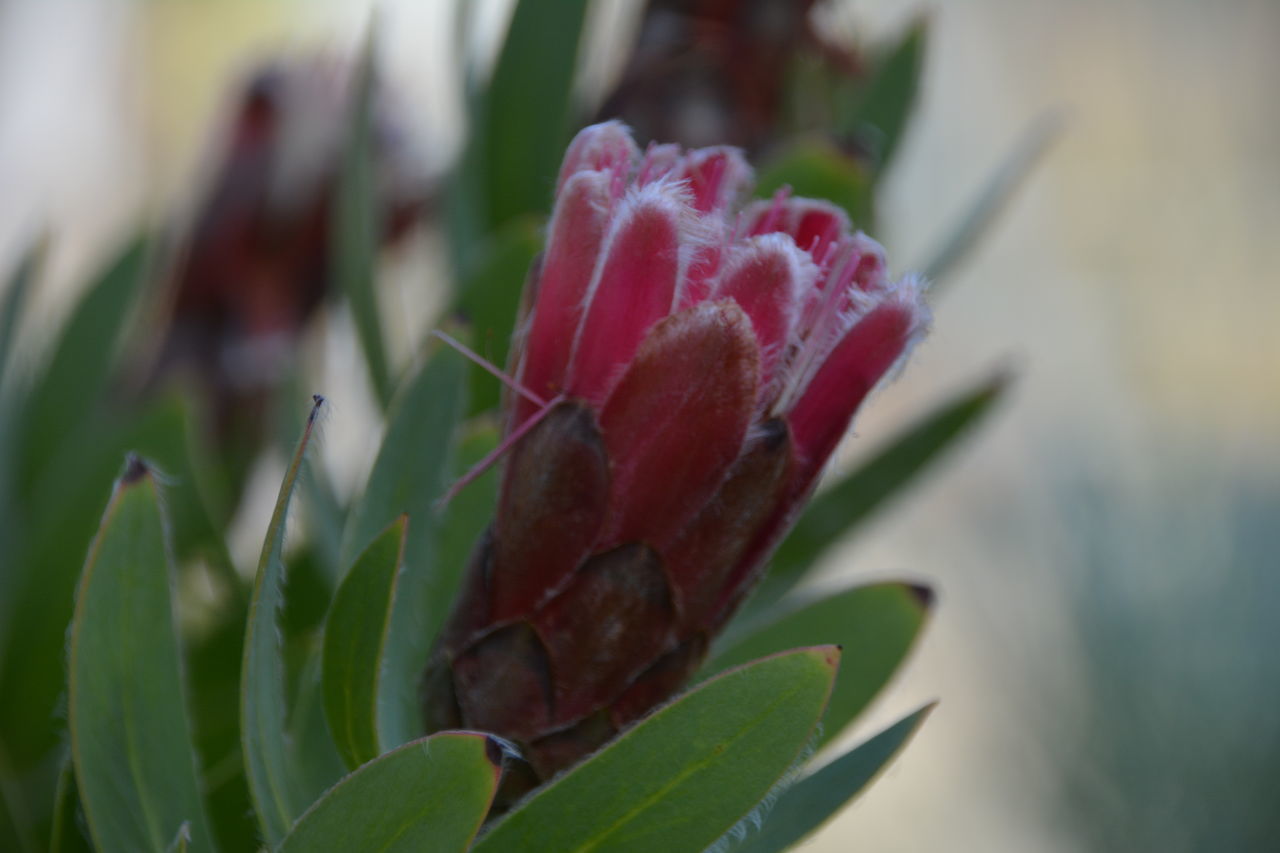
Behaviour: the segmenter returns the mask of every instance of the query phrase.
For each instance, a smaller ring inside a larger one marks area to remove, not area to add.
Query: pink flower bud
[[[537,778],[544,779],[587,754],[678,689],[700,664],[711,639],[753,586],[773,548],[790,527],[863,400],[904,355],[928,322],[919,279],[888,280],[883,249],[850,226],[847,214],[826,202],[791,198],[785,193],[734,212],[752,173],[736,150],[653,146],[641,157],[622,124],[610,123],[584,129],[570,146],[561,171],[544,262],[533,274],[518,375],[531,397],[513,402],[510,451],[495,520],[479,546],[426,678],[426,716],[430,727],[483,727],[520,742]]]

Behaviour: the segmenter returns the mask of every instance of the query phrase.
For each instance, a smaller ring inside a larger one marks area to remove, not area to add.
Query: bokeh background
[[[849,462],[936,399],[997,369],[1013,369],[1017,382],[997,412],[910,496],[886,511],[826,568],[832,577],[912,574],[938,584],[941,600],[934,622],[902,678],[881,700],[857,737],[936,697],[942,704],[886,778],[809,846],[810,850],[1280,850],[1280,410],[1280,76],[1280,5],[1263,0],[974,1],[956,5],[854,0],[829,11],[827,23],[872,44],[926,14],[931,28],[922,99],[883,196],[880,234],[899,270],[921,264],[1034,119],[1050,110],[1063,117],[1062,135],[999,221],[935,299],[935,329],[898,383],[880,393],[845,449]],[[33,349],[95,260],[135,225],[180,205],[202,174],[227,87],[253,62],[278,51],[355,48],[372,6],[355,0],[193,3],[113,0],[0,0],[0,267],[7,267],[34,232],[52,234],[49,266],[23,337]],[[510,3],[480,2],[477,43],[457,45],[447,0],[379,2],[385,65],[430,168],[446,168],[460,143],[457,53],[482,57],[495,48]],[[334,409],[323,452],[340,488],[361,480],[377,442],[370,397],[340,316],[319,348]],[[443,279],[440,244],[421,234],[392,260],[385,279],[389,325],[404,352],[421,335]],[[605,0],[596,4],[581,96],[590,100],[606,89],[637,6]],[[269,515],[250,489],[232,547],[251,556]],[[259,476],[268,506],[279,474],[268,462]]]

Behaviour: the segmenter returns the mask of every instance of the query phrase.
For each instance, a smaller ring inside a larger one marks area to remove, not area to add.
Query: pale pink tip
[[[617,120],[585,127],[572,140],[562,163],[557,183],[557,194],[559,194],[572,175],[584,171],[604,171],[611,175],[615,187],[622,188],[639,153],[627,126]]]
[[[716,298],[732,298],[747,314],[761,350],[761,373],[762,391],[772,386],[775,369],[795,334],[806,295],[814,290],[818,272],[816,265],[784,234],[768,234],[731,248],[715,291]]]
[[[623,367],[631,360],[646,332],[673,308],[680,275],[682,244],[689,244],[687,230],[688,206],[679,185],[663,182],[632,191],[623,201],[614,218],[587,295],[586,315],[580,326],[572,358],[573,369],[568,382],[569,393],[597,404],[603,401]]]

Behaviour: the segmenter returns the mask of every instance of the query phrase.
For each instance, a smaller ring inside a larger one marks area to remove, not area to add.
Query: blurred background
[[[935,328],[897,384],[880,392],[843,452],[851,464],[897,426],[955,390],[1004,367],[1017,378],[997,411],[907,499],[881,514],[825,568],[829,578],[913,575],[940,587],[936,618],[904,674],[860,727],[856,739],[935,697],[942,704],[886,777],[805,849],[926,850],[1280,850],[1280,471],[1280,239],[1280,52],[1280,6],[1268,0],[1143,0],[938,4],[850,0],[823,10],[820,27],[858,44],[876,44],[925,17],[929,32],[920,101],[880,194],[877,233],[898,271],[920,267],[1037,116],[1060,115],[1061,135],[997,222],[935,296]],[[186,204],[209,171],[211,129],[227,119],[227,92],[264,58],[290,52],[348,55],[357,48],[374,4],[354,0],[197,3],[53,0],[0,0],[0,269],[8,269],[33,235],[51,236],[46,266],[16,356],[35,352],[91,266],[135,228]],[[458,44],[450,1],[376,3],[384,74],[428,185],[459,153],[463,104],[458,56],[482,66],[497,46],[511,3],[477,2],[471,42]],[[373,392],[357,361],[351,322],[339,313],[313,347],[333,409],[322,453],[340,494],[364,479],[378,438]],[[443,297],[444,249],[430,228],[415,228],[389,260],[382,284],[393,358],[406,358]],[[612,88],[641,6],[607,0],[594,4],[578,96],[589,105]],[[278,460],[251,472],[231,543],[239,564],[252,564],[279,477]]]

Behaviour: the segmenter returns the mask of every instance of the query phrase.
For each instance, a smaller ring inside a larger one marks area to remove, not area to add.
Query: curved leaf
[[[880,772],[891,762],[915,733],[933,708],[932,703],[906,717],[785,790],[771,807],[759,832],[748,836],[734,849],[736,853],[780,853],[805,838],[861,793]]]
[[[882,176],[899,147],[918,94],[925,53],[927,22],[921,18],[908,27],[900,39],[888,48],[874,67],[867,83],[848,115],[840,123],[842,127],[855,133],[864,147],[874,155],[876,178]]]
[[[435,502],[444,492],[454,450],[458,421],[465,408],[466,364],[462,358],[438,350],[398,395],[389,412],[387,428],[365,492],[352,511],[344,538],[343,555],[346,564],[402,514],[413,520],[406,537],[404,559],[385,652],[379,711],[379,730],[387,747],[410,741],[422,732],[421,713],[416,689],[431,643],[451,604],[459,571],[440,566],[437,557],[440,518]]]
[[[98,400],[108,377],[123,326],[141,285],[147,256],[147,241],[140,237],[131,242],[111,263],[81,297],[49,350],[49,360],[43,372],[34,382],[24,408],[19,441],[19,475],[22,492],[27,492],[61,445],[81,428],[87,428],[83,418],[76,416]]]
[[[825,550],[864,521],[887,500],[895,495],[942,453],[964,435],[999,398],[1008,384],[1008,376],[1001,373],[948,400],[898,435],[858,468],[838,480],[818,494],[774,554],[768,572],[740,620],[745,622],[780,598],[801,580]]]
[[[105,851],[165,850],[180,826],[187,821],[203,849],[212,849],[198,783],[180,673],[178,641],[172,617],[169,566],[159,497],[151,473],[135,456],[118,482],[89,553],[79,589],[70,633],[68,715],[75,778],[95,847]]]
[[[467,849],[489,808],[501,775],[500,750],[486,734],[442,733],[406,744],[357,769],[328,791],[302,817],[278,849],[283,853],[294,851],[345,853],[352,850],[411,851],[458,853]]]
[[[868,705],[893,676],[913,646],[930,613],[933,597],[929,588],[905,583],[884,583],[854,587],[794,609],[717,654],[705,669],[710,674],[780,650],[819,643],[837,643],[842,649],[841,671],[830,698],[819,745],[836,737]]]
[[[250,790],[263,835],[274,844],[287,833],[297,811],[296,798],[297,783],[292,775],[285,742],[286,710],[283,657],[276,616],[283,603],[284,562],[283,551],[286,522],[290,503],[323,399],[317,396],[283,482],[268,529],[258,569],[247,622],[241,676],[241,743]]]
[[[1039,116],[1017,142],[1014,148],[1001,162],[993,174],[986,179],[982,189],[923,267],[923,276],[936,287],[939,282],[946,279],[955,267],[960,264],[1012,198],[1016,191],[1061,134],[1064,123],[1063,116],[1056,111]]]
[[[325,626],[322,671],[325,713],[338,750],[349,768],[354,769],[382,753],[377,726],[377,702],[383,652],[389,629],[407,528],[407,518],[402,516],[365,550],[336,591]]]
[[[358,63],[350,108],[349,133],[343,150],[334,207],[333,254],[335,277],[350,306],[354,323],[376,398],[384,409],[389,404],[393,388],[383,337],[375,287],[379,224],[375,193],[372,129],[372,93],[375,65],[374,32],[371,28]]]
[[[490,853],[521,850],[589,851],[701,851],[745,817],[802,756],[823,711],[839,661],[839,651],[833,645],[793,651],[760,660],[710,680],[621,735],[612,744],[538,791],[482,838],[475,850]]]

